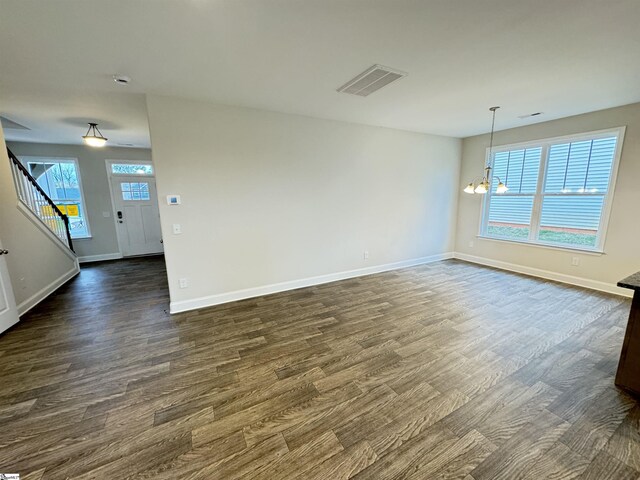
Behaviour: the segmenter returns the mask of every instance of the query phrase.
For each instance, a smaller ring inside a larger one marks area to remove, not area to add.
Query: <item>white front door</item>
[[[112,194],[114,203],[116,222],[121,253],[126,256],[163,253],[158,203],[154,178],[150,176],[129,176],[119,175],[111,177]]]
[[[3,249],[0,241],[0,334],[13,325],[17,323],[19,319],[12,288],[9,277],[6,260],[5,258],[9,253],[8,251]]]

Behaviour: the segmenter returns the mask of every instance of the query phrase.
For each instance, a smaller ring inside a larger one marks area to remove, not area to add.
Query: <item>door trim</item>
[[[1,312],[0,335],[7,331],[19,323],[20,319],[20,313],[17,308],[16,301],[10,276],[7,262],[5,259],[6,255],[11,252],[3,251],[0,257],[0,283],[2,287],[0,290],[0,297],[3,298],[5,306],[3,308]],[[0,250],[4,247],[0,244]]]
[[[105,165],[108,178],[109,190],[111,202],[111,210],[113,222],[117,237],[119,258],[124,258],[122,246],[122,240],[119,226],[117,220],[115,201],[113,191],[114,191],[113,184],[113,179],[119,176],[112,173],[111,164],[130,164],[151,165],[153,168],[153,162],[150,160],[134,160],[112,159],[105,159]],[[140,175],[140,178],[153,178],[155,183],[155,166],[154,168],[154,173],[150,175]],[[131,176],[130,174],[128,175],[121,175],[124,176]]]

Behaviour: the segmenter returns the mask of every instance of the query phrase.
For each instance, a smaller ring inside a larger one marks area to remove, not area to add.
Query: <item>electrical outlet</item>
[[[469,247],[472,248],[474,247],[474,241],[472,240],[470,240],[468,244]]]
[[[574,266],[579,266],[580,264],[580,258],[578,257],[572,257],[572,260],[571,265]]]
[[[179,281],[179,285],[181,289],[188,288],[188,279],[186,278],[180,278]]]
[[[366,249],[363,253],[363,258],[364,260],[368,260],[369,258],[369,251],[367,250]]]
[[[181,225],[179,224],[173,224],[173,234],[175,235],[180,234],[182,233],[181,229]]]

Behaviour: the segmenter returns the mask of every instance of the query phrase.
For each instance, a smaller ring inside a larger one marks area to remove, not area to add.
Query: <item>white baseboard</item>
[[[89,263],[93,262],[113,260],[122,259],[123,255],[120,253],[111,253],[107,254],[102,254],[96,255],[82,256],[78,257],[79,263]]]
[[[73,269],[63,275],[46,286],[18,305],[17,308],[19,317],[23,315],[33,308],[68,281],[80,273],[78,262],[76,261]]]
[[[454,258],[453,252],[443,253],[404,261],[323,275],[240,290],[188,300],[170,302],[170,313],[177,313],[255,297],[327,283],[357,277],[429,263]]]
[[[455,252],[454,258],[469,262],[497,268],[527,275],[564,283],[595,290],[627,297],[633,297],[633,290],[620,288],[613,284],[585,278],[568,275],[541,269],[519,265],[502,261]]]

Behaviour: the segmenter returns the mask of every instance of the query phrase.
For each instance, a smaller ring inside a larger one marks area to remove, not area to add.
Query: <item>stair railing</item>
[[[62,213],[55,203],[40,186],[35,179],[13,153],[7,148],[11,166],[14,181],[19,200],[58,238],[70,249],[73,251],[73,247],[68,216]]]

